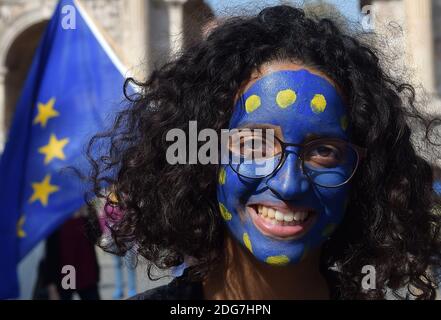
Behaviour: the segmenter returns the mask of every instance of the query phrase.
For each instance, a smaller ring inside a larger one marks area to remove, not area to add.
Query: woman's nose
[[[307,192],[310,187],[310,183],[307,177],[302,172],[301,165],[301,161],[295,153],[289,151],[281,168],[274,174],[267,179],[266,183],[270,190],[278,197],[283,200],[294,200],[302,197],[305,192]]]

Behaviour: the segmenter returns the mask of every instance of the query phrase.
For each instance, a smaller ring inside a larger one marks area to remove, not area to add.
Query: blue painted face
[[[348,194],[349,183],[333,188],[319,186],[306,176],[298,156],[302,146],[288,146],[281,166],[269,176],[253,179],[241,176],[229,165],[222,167],[219,172],[218,199],[221,213],[231,233],[241,243],[259,260],[274,265],[297,263],[311,250],[319,247],[332,233],[343,218]],[[230,124],[230,128],[247,128],[266,127],[275,129],[275,136],[286,143],[301,144],[320,138],[337,138],[349,142],[348,126],[345,106],[339,94],[333,85],[324,78],[303,69],[301,70],[284,70],[268,74],[254,83],[237,102]],[[328,149],[318,149],[311,154],[325,157],[334,156]],[[355,159],[348,157],[341,166],[352,166]],[[344,170],[337,165],[333,168],[337,171]]]

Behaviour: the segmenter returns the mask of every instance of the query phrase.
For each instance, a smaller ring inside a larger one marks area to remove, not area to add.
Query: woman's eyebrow
[[[241,125],[236,129],[269,129],[280,130],[280,128],[281,127],[270,124],[254,123],[245,123]]]
[[[332,139],[339,138],[337,139],[348,140],[346,139],[340,135],[337,135],[333,133],[324,133],[320,134],[316,133],[310,133],[306,135],[303,141],[303,143],[307,143],[315,140],[322,139]]]
[[[280,126],[272,125],[273,124],[255,123],[245,123],[240,126],[236,129],[252,129],[250,130],[259,129],[270,129],[274,130],[274,135],[277,137],[282,138],[283,136]]]
[[[325,138],[329,138],[331,136],[327,135],[312,133],[311,133],[306,135],[304,141],[305,143],[308,142],[319,139]]]

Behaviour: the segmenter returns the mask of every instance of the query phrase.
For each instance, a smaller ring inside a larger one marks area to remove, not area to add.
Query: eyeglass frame
[[[285,162],[287,157],[287,153],[286,148],[290,146],[297,147],[301,149],[300,153],[292,151],[292,153],[296,154],[297,159],[301,161],[301,165],[300,168],[302,172],[312,183],[321,187],[328,188],[338,188],[348,183],[352,179],[356,172],[359,166],[361,160],[367,156],[367,149],[354,144],[339,138],[320,138],[312,140],[302,144],[290,143],[286,142],[282,140],[276,136],[272,136],[280,143],[282,150],[281,149],[282,158],[276,167],[271,173],[261,177],[248,177],[241,174],[235,170],[230,160],[229,165],[235,173],[236,172],[239,176],[248,179],[261,179],[266,178],[275,174],[282,167]],[[331,141],[342,143],[352,148],[355,152],[357,156],[357,162],[350,177],[346,179],[346,181],[335,186],[325,186],[315,182],[306,172],[305,167],[305,162],[303,158],[304,151],[308,145],[317,143],[319,141]]]

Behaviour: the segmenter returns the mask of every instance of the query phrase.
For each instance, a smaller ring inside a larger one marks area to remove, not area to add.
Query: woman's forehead
[[[239,96],[246,92],[255,82],[264,77],[268,75],[278,71],[289,70],[295,71],[302,70],[306,70],[313,74],[323,78],[329,82],[332,85],[340,92],[340,88],[338,88],[336,84],[328,75],[317,69],[304,65],[304,64],[287,61],[272,61],[263,64],[259,67],[253,71],[250,78],[241,88],[238,93],[238,97]]]
[[[292,125],[315,126],[338,126],[339,130],[346,131],[347,127],[346,108],[340,95],[333,83],[324,78],[305,69],[297,70],[282,70],[273,72],[266,75],[254,82],[237,101],[230,124],[230,129],[245,123],[271,123],[282,127],[288,127]],[[336,127],[331,129],[335,131]]]

